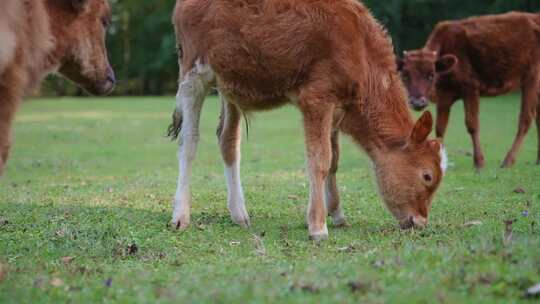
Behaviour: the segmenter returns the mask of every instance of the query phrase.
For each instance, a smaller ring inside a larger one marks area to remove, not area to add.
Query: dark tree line
[[[114,10],[113,24],[109,31],[108,44],[111,62],[117,74],[119,84],[115,94],[120,95],[159,95],[175,93],[178,74],[178,69],[175,51],[175,39],[171,20],[171,16],[175,1],[169,0],[142,1],[138,0],[110,0]],[[540,12],[540,0],[364,0],[363,2],[371,9],[373,14],[388,28],[398,52],[421,47],[435,24],[440,21],[467,18],[465,17],[506,12],[514,10],[519,11]],[[47,83],[42,92],[46,94],[60,93],[74,95],[82,93],[72,86],[65,84],[63,80],[52,78]]]

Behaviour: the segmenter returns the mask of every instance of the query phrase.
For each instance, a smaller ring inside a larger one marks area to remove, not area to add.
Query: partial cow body
[[[457,99],[463,99],[466,113],[466,124],[474,145],[474,161],[477,168],[484,167],[484,158],[479,139],[479,98],[485,96],[498,96],[517,90],[522,90],[522,104],[517,136],[503,163],[503,167],[512,166],[525,136],[535,116],[538,128],[540,129],[540,119],[536,114],[540,106],[540,14],[510,12],[502,15],[494,15],[472,18],[459,21],[449,21],[438,23],[423,49],[406,52],[401,69],[409,90],[411,106],[421,110],[427,105],[428,95],[437,105],[437,137],[444,137],[451,107]],[[540,132],[539,141],[538,164],[540,164]]]
[[[294,0],[283,1],[265,0],[178,0],[173,19],[178,40],[181,74],[173,125],[169,131],[182,137],[179,152],[180,172],[174,206],[172,225],[183,230],[190,224],[191,197],[190,188],[191,166],[197,150],[199,120],[204,98],[214,84],[219,90],[223,107],[218,135],[225,168],[228,190],[228,205],[233,221],[247,227],[250,221],[246,208],[240,178],[240,124],[242,113],[271,109],[289,103],[294,104],[301,112],[303,116],[310,183],[310,201],[307,217],[310,237],[317,240],[327,237],[326,215],[332,215],[335,225],[345,225],[346,221],[340,206],[335,177],[339,155],[339,131],[349,134],[365,150],[374,162],[381,193],[389,209],[404,228],[425,226],[432,198],[443,176],[441,143],[426,139],[431,130],[431,117],[428,113],[415,125],[406,104],[405,92],[396,70],[393,47],[384,30],[372,17],[364,6],[352,0],[320,1]]]
[[[113,89],[115,81],[113,72],[108,62],[105,44],[105,30],[110,18],[110,9],[106,0],[3,0],[0,5],[0,173],[2,172],[8,159],[11,139],[11,126],[17,109],[24,95],[38,84],[48,73],[57,71],[92,93],[97,94],[107,94]]]

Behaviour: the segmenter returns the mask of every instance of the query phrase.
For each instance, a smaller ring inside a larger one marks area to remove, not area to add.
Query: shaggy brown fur
[[[25,93],[37,85],[47,74],[56,70],[93,94],[107,94],[113,89],[115,81],[114,74],[108,62],[105,44],[105,29],[110,20],[110,9],[106,0],[3,0],[0,4],[0,174],[3,170],[9,155],[11,127],[15,113]]]
[[[224,161],[228,166],[237,160],[240,113],[272,109],[288,103],[294,104],[303,115],[311,191],[308,218],[310,235],[317,239],[326,228],[326,216],[340,210],[335,177],[339,155],[338,130],[348,134],[365,150],[374,162],[380,191],[388,208],[404,227],[425,226],[432,198],[442,179],[440,143],[427,139],[432,127],[429,112],[415,125],[407,106],[405,92],[396,69],[393,47],[385,31],[364,6],[352,0],[318,1],[303,0],[178,0],[173,20],[183,55],[179,59],[181,66],[181,83],[200,64],[208,64],[216,77],[207,84],[216,84],[223,98],[226,119],[219,133]],[[178,111],[174,116],[173,130],[180,127],[181,115]],[[173,225],[184,228],[187,224],[173,219]],[[181,219],[189,223],[189,216]]]
[[[457,99],[463,99],[466,113],[466,124],[474,145],[474,163],[477,168],[484,167],[484,156],[480,147],[478,114],[479,110],[479,97],[484,96],[496,96],[520,89],[522,93],[522,104],[517,136],[503,163],[503,167],[512,166],[524,138],[540,106],[539,96],[540,88],[540,14],[520,13],[513,12],[508,14],[486,16],[457,21],[443,22],[438,24],[432,33],[423,49],[406,52],[401,67],[402,73],[409,90],[411,105],[417,109],[422,109],[427,105],[428,95],[437,105],[437,136],[444,137],[451,107]],[[540,134],[539,134],[538,164],[540,164]],[[537,117],[537,125],[540,132],[540,118]]]

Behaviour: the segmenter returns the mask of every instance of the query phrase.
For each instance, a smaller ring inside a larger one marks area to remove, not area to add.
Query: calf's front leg
[[[327,212],[325,204],[325,182],[328,176],[330,168],[332,155],[331,146],[331,138],[333,114],[333,106],[319,100],[301,100],[299,105],[303,115],[305,135],[307,163],[307,172],[309,176],[310,191],[309,204],[307,215],[310,239],[317,241],[325,240],[328,236],[326,221]]]
[[[484,168],[484,162],[485,164],[484,155],[481,148],[479,134],[479,95],[472,95],[464,98],[465,117],[465,121],[468,133],[470,134],[473,145],[474,164],[477,170]]]
[[[221,152],[225,167],[225,174],[228,192],[228,208],[230,212],[232,220],[237,224],[245,228],[250,225],[250,219],[245,206],[245,202],[240,175],[240,165],[241,153],[240,149],[241,139],[241,112],[235,105],[228,103],[222,95],[220,95],[222,104],[222,111],[220,119],[220,126],[217,133]]]

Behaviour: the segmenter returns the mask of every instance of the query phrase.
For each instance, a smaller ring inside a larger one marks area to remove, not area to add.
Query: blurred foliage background
[[[119,83],[114,95],[162,95],[175,93],[178,74],[174,32],[171,22],[171,17],[175,2],[174,0],[155,0],[151,1],[129,0],[109,0],[113,8],[113,23],[109,30],[108,45],[111,62],[116,72]],[[387,27],[393,39],[397,52],[407,49],[413,49],[421,47],[435,24],[443,20],[461,19],[472,16],[507,12],[513,10],[519,11],[540,12],[540,0],[377,0],[365,0],[364,2],[378,19]],[[59,77],[50,77],[39,94],[44,95],[83,95],[83,92]]]

